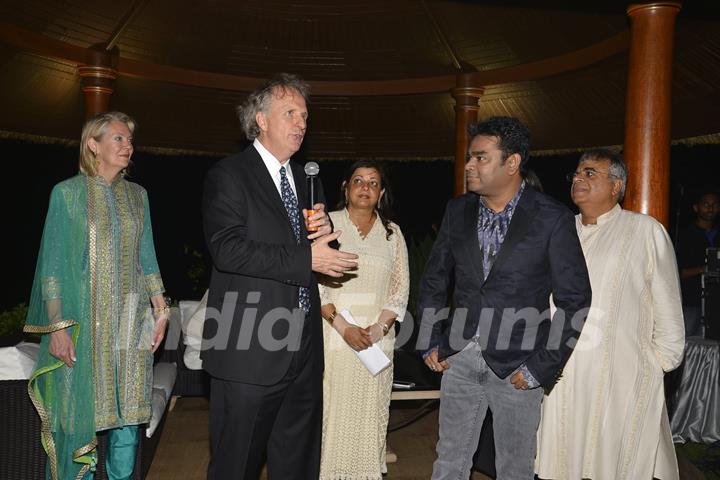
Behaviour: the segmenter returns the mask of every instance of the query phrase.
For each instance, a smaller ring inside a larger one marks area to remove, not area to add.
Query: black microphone
[[[308,216],[312,215],[315,213],[313,208],[316,202],[315,189],[315,181],[318,174],[320,170],[319,165],[315,162],[307,162],[304,168],[305,173],[306,173],[309,191],[309,195]],[[318,227],[308,227],[307,230],[310,231],[317,231]]]

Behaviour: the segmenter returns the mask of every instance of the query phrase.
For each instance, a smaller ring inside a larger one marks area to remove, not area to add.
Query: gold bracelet
[[[153,310],[153,316],[156,318],[160,316],[160,315],[167,314],[170,312],[170,308],[167,304],[161,307],[154,307]]]
[[[390,327],[384,322],[380,321],[376,322],[381,326],[383,332],[383,336],[387,335],[388,332]]]

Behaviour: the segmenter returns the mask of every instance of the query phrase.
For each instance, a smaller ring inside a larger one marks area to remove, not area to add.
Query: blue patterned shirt
[[[482,255],[483,271],[483,279],[486,280],[493,266],[494,262],[507,234],[508,229],[516,207],[524,191],[526,183],[523,181],[516,195],[511,199],[501,212],[496,212],[486,206],[482,198],[478,199],[480,203],[478,215],[477,235]],[[529,371],[526,365],[522,364],[519,368],[528,384],[528,388],[535,388],[539,386],[539,383]]]
[[[510,201],[501,212],[497,213],[486,206],[482,197],[478,198],[480,203],[479,207],[477,230],[479,245],[482,253],[483,273],[485,281],[491,270],[498,253],[504,241],[506,235],[516,207],[525,189],[525,182],[523,181],[517,193]]]

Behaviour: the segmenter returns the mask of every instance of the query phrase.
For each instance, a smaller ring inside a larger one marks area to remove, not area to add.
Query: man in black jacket
[[[210,169],[205,180],[203,211],[205,237],[213,262],[201,356],[205,370],[211,375],[210,428],[212,454],[207,477],[212,480],[257,479],[266,455],[269,479],[317,479],[319,467],[322,407],[323,338],[315,271],[336,277],[354,266],[356,256],[332,249],[327,244],[341,234],[332,232],[322,204],[313,205],[318,212],[306,219],[320,229],[309,236],[301,210],[309,200],[303,168],[289,158],[301,147],[307,125],[307,85],[293,75],[281,74],[252,93],[239,111],[245,134],[254,143],[240,154],[221,160]],[[320,187],[319,202],[324,203]]]
[[[524,180],[529,147],[529,131],[516,118],[496,117],[470,127],[471,140],[466,168],[467,193],[449,202],[422,280],[419,306],[423,316],[421,333],[430,331],[430,344],[424,360],[431,370],[444,372],[441,386],[440,433],[432,479],[467,478],[487,408],[493,412],[497,478],[532,479],[542,391],[553,387],[579,336],[591,301],[590,284],[572,213],[558,202],[526,185]],[[441,321],[451,285],[453,285],[452,307],[447,321]],[[557,310],[551,319],[549,301],[551,293]]]

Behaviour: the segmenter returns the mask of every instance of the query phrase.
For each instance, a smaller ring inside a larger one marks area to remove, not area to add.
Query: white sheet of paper
[[[372,375],[375,376],[386,368],[391,364],[390,360],[380,348],[375,343],[372,346],[359,352],[354,350],[360,360]],[[347,322],[353,325],[358,325],[355,320],[347,309],[343,309],[340,313]]]

